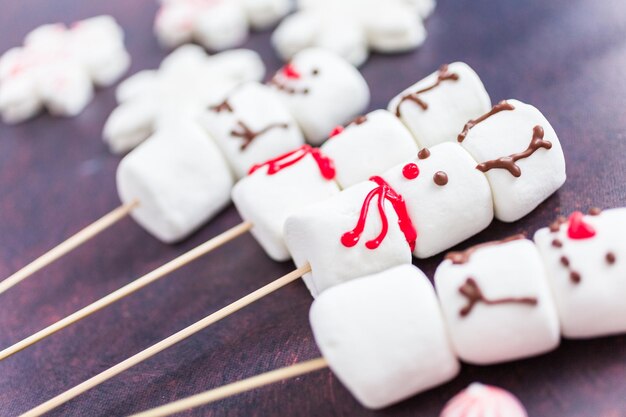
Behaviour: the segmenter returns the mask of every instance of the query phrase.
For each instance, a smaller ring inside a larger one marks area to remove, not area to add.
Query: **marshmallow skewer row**
[[[459,144],[443,143],[425,151],[421,150],[416,161],[394,167],[381,177],[373,177],[371,181],[359,183],[343,191],[330,199],[305,208],[289,217],[285,224],[286,242],[300,272],[305,271],[304,279],[314,298],[331,287],[367,274],[398,266],[410,264],[412,250],[419,257],[436,253],[469,237],[488,225],[492,217],[491,190],[479,166]],[[413,181],[420,176],[421,169],[427,188],[430,183],[436,191],[449,184],[471,189],[471,198],[464,197],[456,207],[449,193],[438,194],[438,199],[430,197],[431,213],[437,213],[432,222],[436,225],[447,222],[461,231],[448,234],[443,242],[434,240],[438,234],[424,226],[419,241],[414,219],[419,220],[419,207],[428,198],[415,190],[434,190],[416,186],[410,187],[406,201],[389,183],[395,183],[407,188],[402,182]],[[556,155],[542,158],[544,163],[554,165],[563,160],[556,135],[545,118],[534,107],[515,101],[505,103],[509,108],[506,126],[532,125],[539,121],[552,142],[548,148],[555,150]],[[48,404],[57,404],[68,400],[101,382],[101,375],[112,376],[105,372],[75,389],[52,400]],[[441,219],[438,208],[442,203],[470,216],[459,221],[457,212],[447,213]],[[516,155],[505,161],[521,170],[519,163],[523,168],[525,159],[536,154],[536,150],[523,158]],[[362,234],[370,235],[375,230],[382,230],[377,238],[367,242],[363,247],[357,245]],[[497,116],[483,117],[481,121],[472,121],[474,129],[480,123],[502,123]],[[377,198],[378,218],[368,214],[369,203]],[[303,240],[315,243],[308,254],[300,245]],[[564,162],[555,174],[564,180]],[[344,265],[348,271],[338,271],[333,265]],[[137,355],[143,357],[153,351],[152,347]],[[538,132],[534,132],[530,143],[537,143]],[[269,177],[274,161],[270,161],[266,170]],[[448,174],[438,170],[444,163]],[[328,234],[319,236],[317,230],[326,230]],[[489,200],[488,206],[481,203],[484,198]],[[498,138],[509,136],[498,132]],[[487,210],[487,215],[479,213],[481,209]],[[299,278],[293,274],[291,280]],[[299,225],[305,226],[298,232]],[[139,362],[131,361],[131,366]],[[477,216],[482,220],[471,219]]]
[[[587,338],[626,333],[626,317],[621,295],[626,285],[624,280],[626,247],[623,238],[626,227],[626,208],[603,211],[592,209],[587,216],[575,211],[568,219],[560,218],[548,228],[539,230],[532,241],[521,235],[472,247],[462,252],[450,252],[435,272],[436,294],[425,275],[412,265],[405,265],[336,286],[322,293],[314,302],[310,312],[310,320],[315,340],[324,357],[226,386],[135,415],[143,417],[166,416],[185,409],[205,404],[294,375],[302,375],[327,365],[363,406],[374,409],[383,408],[451,380],[460,370],[458,359],[471,364],[491,365],[547,353],[559,347],[560,335],[570,338]],[[497,401],[475,402],[489,393],[481,386],[479,391],[470,389],[464,393],[475,406],[471,415],[500,415],[525,417],[526,413],[515,398],[502,391],[490,392],[498,397]],[[463,398],[456,398],[444,409],[443,416],[470,415],[458,412]]]

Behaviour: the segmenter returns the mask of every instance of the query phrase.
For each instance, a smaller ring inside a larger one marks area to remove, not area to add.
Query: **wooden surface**
[[[626,205],[626,76],[626,8],[622,0],[442,0],[427,24],[430,38],[419,52],[398,56],[374,56],[362,70],[373,91],[372,109],[383,107],[393,95],[447,61],[462,60],[476,68],[494,101],[514,97],[534,104],[544,112],[560,136],[568,164],[568,181],[562,190],[521,222],[507,225],[497,223],[462,246],[523,231],[532,233],[559,213],[592,206],[609,207]],[[272,263],[250,236],[245,236],[157,283],[26,350],[0,363],[0,416],[14,416],[60,393],[291,270],[294,265]],[[491,367],[464,366],[461,375],[452,382],[383,411],[369,412],[360,407],[329,371],[323,371],[206,406],[183,416],[436,416],[448,398],[473,381],[496,384],[515,392],[527,406],[531,416],[621,417],[626,415],[626,336],[583,341],[565,341],[556,352],[532,359]],[[0,277],[7,276],[73,233],[118,205],[113,176],[119,159],[109,154],[100,140],[102,125],[114,106],[113,88],[100,91],[84,113],[74,119],[54,119],[46,115],[13,128],[0,124]],[[307,320],[311,297],[300,281],[66,404],[51,416],[120,416],[140,411],[252,375],[318,356]],[[69,314],[241,221],[232,206],[185,243],[173,247],[159,243],[128,218],[70,255],[0,296],[0,347],[7,346]],[[158,47],[150,31],[156,0],[0,0],[0,52],[20,43],[27,31],[40,24],[56,21],[67,22],[103,13],[113,14],[125,28],[134,71],[155,67],[166,53]],[[261,52],[270,71],[281,65],[269,46],[269,33],[255,34],[246,45]],[[416,263],[431,276],[441,256]]]

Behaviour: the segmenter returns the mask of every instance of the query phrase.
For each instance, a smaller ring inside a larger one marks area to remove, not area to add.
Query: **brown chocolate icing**
[[[560,248],[563,247],[563,243],[562,241],[558,239],[554,239],[552,242],[552,246],[556,248]]]
[[[579,273],[575,271],[571,271],[570,274],[570,279],[573,283],[577,284],[580,283],[581,279],[581,277]]]
[[[478,164],[476,168],[482,172],[485,173],[492,169],[506,169],[509,173],[515,177],[520,177],[522,172],[516,162],[529,157],[535,153],[539,149],[543,148],[548,150],[552,148],[551,142],[543,140],[544,134],[544,129],[540,126],[535,126],[533,129],[533,135],[530,144],[527,149],[520,153],[514,154]]]
[[[538,299],[534,297],[522,297],[518,298],[514,297],[504,298],[492,300],[485,297],[474,278],[469,277],[459,289],[459,291],[467,300],[467,305],[460,310],[459,312],[462,317],[468,316],[476,305],[481,302],[489,306],[505,304],[522,304],[532,306],[536,306],[538,303]]]
[[[357,117],[348,124],[348,126],[353,125],[360,125],[368,121],[367,115],[361,115]]]
[[[589,209],[588,214],[592,216],[596,216],[601,214],[603,210],[597,207],[592,207],[594,208]]]
[[[459,143],[463,142],[470,130],[478,124],[484,121],[490,117],[502,111],[511,111],[516,108],[505,100],[504,100],[493,106],[489,112],[483,115],[476,119],[471,120],[464,125],[462,132],[458,135],[457,139]]]
[[[448,65],[444,63],[440,68],[438,72],[438,76],[436,82],[430,86],[422,89],[415,92],[406,94],[407,95],[402,96],[396,107],[395,113],[397,118],[401,116],[400,106],[406,101],[411,101],[415,103],[419,106],[424,110],[428,110],[428,104],[422,100],[419,96],[421,94],[434,89],[438,87],[442,82],[447,81],[458,81],[459,75],[455,73],[448,72]]]
[[[426,159],[431,155],[430,151],[426,148],[422,148],[418,153],[418,158],[422,160],[425,159]]]
[[[448,177],[446,173],[442,171],[439,171],[434,174],[433,179],[434,183],[439,186],[445,186],[448,182]]]
[[[220,103],[216,105],[212,106],[209,107],[210,110],[216,112],[216,113],[227,112],[232,113],[234,112],[233,108],[229,102],[229,98],[227,97]]]
[[[289,86],[278,79],[277,75],[276,75],[266,83],[269,85],[276,88],[280,91],[284,92],[291,95],[306,95],[310,93],[308,88],[301,89],[297,89]]]
[[[525,239],[527,237],[523,234],[517,234],[504,239],[487,242],[473,246],[469,248],[464,251],[450,252],[445,256],[445,260],[450,260],[454,265],[464,264],[468,262],[473,254],[478,250],[485,247],[493,246],[502,244],[517,240]]]
[[[560,229],[561,225],[567,223],[567,219],[563,216],[558,216],[556,220],[552,223],[550,224],[549,229],[552,233],[557,233]]]
[[[615,264],[616,260],[616,255],[612,252],[608,252],[605,257],[606,261],[609,265],[611,265]]]
[[[271,124],[267,126],[261,130],[255,132],[248,127],[243,121],[237,121],[237,130],[231,130],[231,136],[236,137],[242,138],[244,141],[241,146],[241,150],[243,151],[258,137],[264,134],[273,129],[288,129],[289,125],[286,123],[277,123]]]

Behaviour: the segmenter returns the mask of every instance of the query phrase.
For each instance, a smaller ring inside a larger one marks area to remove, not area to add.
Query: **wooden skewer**
[[[167,338],[125,360],[80,384],[21,415],[21,417],[38,417],[50,411],[128,369],[142,362],[213,324],[298,279],[305,274],[311,271],[311,267],[307,264],[299,268],[236,301]]]
[[[0,361],[1,361],[59,331],[72,324],[77,322],[152,283],[232,240],[249,231],[252,227],[251,222],[243,222],[199,246],[167,263],[121,288],[47,327],[0,352]]]
[[[327,361],[323,358],[319,358],[289,366],[265,373],[233,383],[155,408],[130,416],[131,417],[162,417],[167,416],[184,411],[188,409],[204,405],[239,394],[283,380],[307,374],[328,367]]]
[[[0,282],[0,294],[1,294],[45,267],[49,265],[96,236],[103,231],[110,227],[130,214],[131,211],[140,205],[138,201],[134,201],[120,206],[80,231],[46,253],[33,261],[12,275]]]

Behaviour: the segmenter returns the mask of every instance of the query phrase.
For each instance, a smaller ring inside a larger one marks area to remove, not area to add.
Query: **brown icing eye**
[[[610,252],[608,252],[605,257],[606,261],[609,265],[613,265],[616,261],[616,257],[614,253]]]
[[[311,73],[312,73],[313,76],[315,76],[319,75],[319,71],[320,72],[318,68],[314,68]]]

